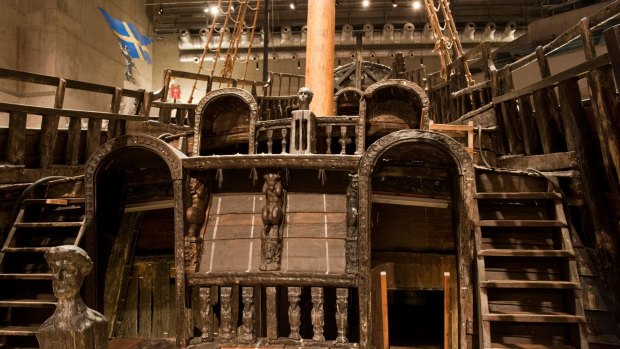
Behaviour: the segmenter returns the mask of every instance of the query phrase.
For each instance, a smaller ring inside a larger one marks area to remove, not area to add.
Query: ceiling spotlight
[[[215,16],[219,14],[219,10],[218,6],[214,5],[212,7],[211,5],[209,9],[211,14]]]
[[[413,0],[412,6],[414,10],[420,10],[422,7],[422,5],[420,1],[419,0],[415,0],[414,2]]]
[[[290,2],[289,5],[289,6],[291,10],[295,10],[296,8],[296,4],[295,0],[294,0]]]
[[[363,0],[362,2],[362,6],[365,7],[369,7],[370,3],[370,1],[368,0]]]
[[[398,6],[397,2],[395,1],[397,0],[392,0],[392,7],[395,8]]]
[[[205,5],[203,9],[204,14],[205,13],[209,13],[210,11],[209,7],[206,5]]]
[[[163,4],[161,2],[160,5],[158,9],[157,8],[157,13],[158,15],[162,15],[164,12]]]

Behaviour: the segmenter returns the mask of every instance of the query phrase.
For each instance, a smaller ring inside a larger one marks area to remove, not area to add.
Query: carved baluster
[[[295,340],[300,340],[301,338],[299,333],[300,325],[300,309],[299,304],[301,292],[301,287],[288,287],[288,295],[289,305],[288,314],[290,327],[290,331],[289,338]]]
[[[324,313],[323,304],[324,300],[322,287],[311,287],[311,295],[313,306],[311,313],[311,317],[313,329],[313,336],[312,340],[318,342],[324,342],[325,340],[323,333],[324,325]]]
[[[188,228],[184,243],[185,255],[185,266],[188,271],[193,272],[198,262],[198,251],[200,251],[201,239],[199,232],[205,220],[205,212],[208,196],[209,195],[207,186],[205,185],[206,179],[193,177],[189,181],[189,190],[191,197],[191,206],[186,211],[186,217],[188,224]]]
[[[346,259],[345,270],[348,273],[355,273],[358,268],[358,255],[357,251],[358,229],[358,218],[359,214],[358,209],[358,175],[356,174],[350,176],[350,182],[346,191],[347,205],[347,230],[345,246],[345,255]]]
[[[278,319],[277,302],[277,298],[276,287],[266,287],[266,315],[267,339],[271,341],[273,340],[277,340],[279,336],[278,329]]]
[[[347,343],[348,341],[346,335],[348,324],[347,309],[348,311],[348,289],[344,288],[338,288],[336,291],[336,308],[337,306],[336,319],[337,329],[338,335],[336,339],[336,343]]]
[[[267,130],[267,140],[268,154],[272,154],[273,144],[273,131],[274,130],[271,129]]]
[[[242,314],[242,320],[243,324],[239,332],[240,340],[246,343],[250,343],[254,342],[255,338],[254,333],[254,318],[255,314],[254,297],[254,287],[242,287],[242,299],[244,306]]]
[[[287,152],[287,144],[288,130],[287,128],[283,128],[282,130],[281,128],[282,142],[282,149],[281,153],[284,154],[288,153]]]
[[[220,322],[221,320],[220,329],[220,337],[221,341],[229,341],[233,338],[232,327],[232,307],[231,305],[232,287],[220,287],[220,299],[221,305]]]
[[[332,154],[331,150],[332,138],[333,127],[331,125],[327,125],[329,126],[326,126],[326,143],[327,149],[326,154]]]
[[[340,129],[340,138],[339,142],[341,146],[341,150],[340,154],[342,155],[346,154],[346,145],[350,143],[351,141],[348,137],[347,131],[347,127],[345,126],[341,126]]]
[[[202,333],[201,338],[202,342],[209,342],[213,341],[213,309],[211,299],[211,287],[200,287],[199,291],[200,307],[200,314],[202,322]]]

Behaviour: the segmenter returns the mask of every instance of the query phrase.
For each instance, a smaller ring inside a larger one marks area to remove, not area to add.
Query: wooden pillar
[[[308,31],[306,49],[306,69],[305,73],[306,85],[315,93],[310,108],[316,116],[322,116],[331,115],[333,112],[334,77],[333,79],[335,47],[334,43],[335,35],[335,0],[308,0],[308,19],[307,23]]]

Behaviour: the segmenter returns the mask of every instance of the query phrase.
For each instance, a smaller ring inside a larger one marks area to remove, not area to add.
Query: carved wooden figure
[[[244,305],[242,315],[242,319],[243,325],[239,329],[239,338],[242,342],[249,343],[253,343],[255,338],[254,333],[254,315],[255,311],[254,300],[254,287],[242,287],[242,299]]]
[[[303,87],[298,91],[299,110],[291,111],[291,133],[290,154],[309,154],[316,153],[316,116],[308,109],[314,93],[307,87]]]
[[[190,179],[189,188],[191,199],[191,206],[186,211],[186,218],[188,222],[188,230],[185,239],[185,263],[186,269],[193,270],[198,262],[198,256],[200,249],[201,238],[199,235],[200,230],[205,220],[208,191],[206,186],[202,179],[194,177]]]
[[[350,175],[351,180],[346,191],[347,205],[347,230],[345,246],[346,263],[345,270],[348,273],[353,273],[357,272],[358,266],[358,255],[357,251],[358,231],[358,205],[359,201],[358,196],[358,174]]]
[[[299,304],[301,292],[301,287],[288,287],[288,294],[289,306],[288,313],[290,328],[289,339],[300,340],[301,338],[299,331],[300,327],[300,320],[301,314]]]
[[[220,287],[220,301],[221,305],[220,312],[220,337],[221,341],[229,341],[233,338],[232,327],[232,306],[231,301],[232,291],[232,287]]]
[[[346,336],[348,324],[348,319],[347,315],[348,307],[348,289],[344,288],[338,288],[336,291],[336,322],[338,335],[336,339],[336,343],[348,343],[348,340]]]
[[[282,238],[280,228],[283,218],[283,205],[284,191],[279,174],[267,174],[264,176],[265,182],[262,191],[266,196],[266,203],[262,210],[262,219],[264,226],[263,233],[261,239],[261,264],[259,269],[265,271],[275,271],[280,270],[281,248],[281,242]]]
[[[44,322],[36,336],[41,349],[82,349],[86,348],[99,349],[108,348],[108,321],[103,315],[87,307],[80,296],[80,289],[85,276],[92,270],[93,264],[86,252],[77,246],[69,245],[54,247],[45,253],[45,258],[52,271],[53,294],[58,298],[58,303],[54,314]]]
[[[313,306],[311,313],[312,324],[313,328],[313,336],[312,340],[316,342],[324,342],[325,340],[323,333],[324,327],[324,309],[323,305],[324,301],[323,292],[323,287],[311,287],[311,295]]]
[[[201,338],[202,342],[209,342],[213,341],[213,309],[211,299],[211,287],[200,287],[199,291],[200,307],[200,314],[202,322],[202,331]]]

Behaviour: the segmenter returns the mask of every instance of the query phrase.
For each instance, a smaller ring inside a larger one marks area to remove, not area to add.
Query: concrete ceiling
[[[598,2],[594,0],[451,0],[451,7],[458,29],[462,28],[466,22],[474,22],[480,27],[491,21],[499,23],[516,22],[518,26],[524,27],[531,21]],[[337,0],[336,15],[336,23],[338,28],[345,24],[352,24],[355,29],[360,29],[365,23],[370,23],[376,28],[382,28],[385,23],[402,24],[410,22],[421,28],[426,21],[425,9],[414,10],[412,6],[413,0],[370,0],[370,6],[362,7],[362,0]],[[196,31],[207,26],[207,22],[211,20],[211,15],[203,11],[205,5],[216,5],[219,1],[189,0],[185,1],[167,0],[147,0],[146,10],[152,21],[154,30],[157,35],[177,35],[181,29]],[[296,7],[293,11],[290,7],[291,0],[269,0],[269,24],[273,32],[284,26],[291,26],[294,31],[299,31],[306,24],[307,0],[295,0]],[[264,27],[265,0],[261,0],[257,27]],[[223,8],[227,8],[230,1],[237,4],[239,0],[220,0]],[[247,12],[246,20],[249,24],[254,13]],[[251,6],[255,6],[257,0],[249,0]],[[399,5],[394,8],[393,3]]]

